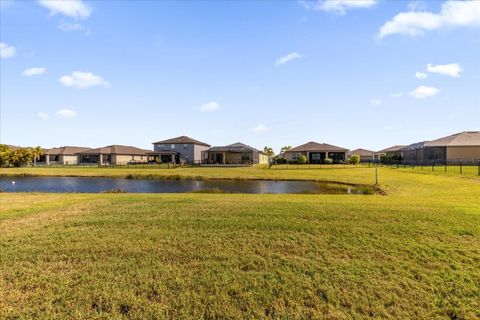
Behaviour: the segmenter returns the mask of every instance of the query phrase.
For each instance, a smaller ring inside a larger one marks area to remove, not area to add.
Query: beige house
[[[325,158],[329,158],[337,163],[341,161],[346,161],[348,154],[348,149],[324,143],[318,143],[312,141],[299,146],[293,148],[285,152],[285,157],[288,162],[292,162],[297,161],[299,155],[303,155],[306,156],[308,162],[314,164],[319,164],[324,163]]]
[[[84,164],[116,165],[122,165],[142,163],[148,163],[148,153],[152,151],[138,148],[132,146],[114,145],[94,149],[91,149],[77,153],[79,164]]]
[[[463,160],[480,160],[480,131],[466,131],[444,137],[431,141],[425,142],[423,146],[423,157],[425,161],[440,160],[454,161]]]
[[[349,156],[354,155],[358,155],[360,158],[360,162],[369,162],[374,161],[374,156],[375,152],[370,150],[360,148],[349,152]]]
[[[203,152],[204,163],[209,164],[268,164],[269,160],[269,156],[263,152],[245,144],[239,142],[225,146],[215,146]]]
[[[45,155],[45,165],[57,164],[66,165],[74,165],[78,164],[78,158],[77,153],[91,149],[87,147],[63,146],[63,147],[54,148],[46,150]]]

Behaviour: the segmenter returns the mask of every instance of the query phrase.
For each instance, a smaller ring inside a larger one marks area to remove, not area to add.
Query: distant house
[[[269,156],[262,151],[242,143],[238,142],[238,143],[231,144],[226,146],[215,146],[209,149],[204,152],[204,163],[213,164],[268,164],[269,160]]]
[[[402,148],[407,147],[404,145],[396,145],[381,150],[374,153],[374,160],[379,161],[385,156],[388,156],[392,158],[396,158],[401,159],[401,152]]]
[[[411,144],[400,149],[401,159],[407,162],[414,162],[423,161],[424,159],[424,148],[427,141],[421,141],[423,142],[419,142]]]
[[[45,150],[45,159],[40,159],[39,162],[45,162],[45,165],[57,164],[66,165],[74,165],[78,164],[78,158],[77,153],[91,149],[87,147],[65,146],[62,147],[54,148]]]
[[[325,158],[330,158],[335,162],[346,161],[348,153],[348,149],[324,143],[310,142],[301,145],[293,148],[285,152],[285,157],[287,161],[296,161],[299,155],[305,155],[309,163],[315,164],[315,163],[319,164],[324,163]]]
[[[370,150],[360,148],[349,152],[349,155],[356,155],[360,156],[360,162],[370,162],[374,160],[374,156],[375,152]]]
[[[111,145],[103,147],[100,148],[90,149],[83,151],[77,153],[79,163],[82,164],[119,165],[123,165],[135,163],[148,163],[148,154],[149,150],[142,149],[131,146],[117,145]]]
[[[209,144],[193,139],[187,136],[182,136],[174,138],[160,141],[153,142],[154,150],[149,152],[149,157],[150,161],[160,161],[163,163],[185,163],[190,164],[197,163],[201,163],[202,159],[202,152],[207,150],[211,147]]]
[[[480,131],[465,131],[431,141],[425,142],[423,149],[423,158],[425,161],[440,160],[480,160]]]

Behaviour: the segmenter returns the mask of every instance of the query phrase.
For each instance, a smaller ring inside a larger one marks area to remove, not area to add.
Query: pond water
[[[0,190],[7,192],[23,192],[90,193],[113,192],[118,191],[132,193],[186,193],[190,192],[221,193],[272,194],[302,194],[306,193],[319,194],[362,194],[367,193],[364,188],[337,184],[306,181],[282,181],[260,180],[160,180],[135,179],[90,177],[25,177],[0,177]]]

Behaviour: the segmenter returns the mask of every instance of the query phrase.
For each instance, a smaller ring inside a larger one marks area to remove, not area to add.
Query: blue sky
[[[324,142],[352,149],[360,147],[376,150],[393,145],[432,139],[464,130],[480,130],[480,2],[418,1],[230,1],[12,1],[0,0],[0,39],[2,43],[0,65],[1,143],[50,147],[68,145],[97,147],[112,144],[123,144],[151,148],[151,142],[185,134],[213,145],[223,145],[240,141],[262,149],[266,144],[278,151],[282,145],[298,145],[308,141]]]

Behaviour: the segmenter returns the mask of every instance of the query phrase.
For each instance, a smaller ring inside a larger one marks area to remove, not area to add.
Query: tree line
[[[16,148],[12,148],[4,144],[0,144],[0,167],[18,167],[22,166],[35,165],[37,161],[44,153],[41,147],[28,147],[24,148],[20,147]]]

